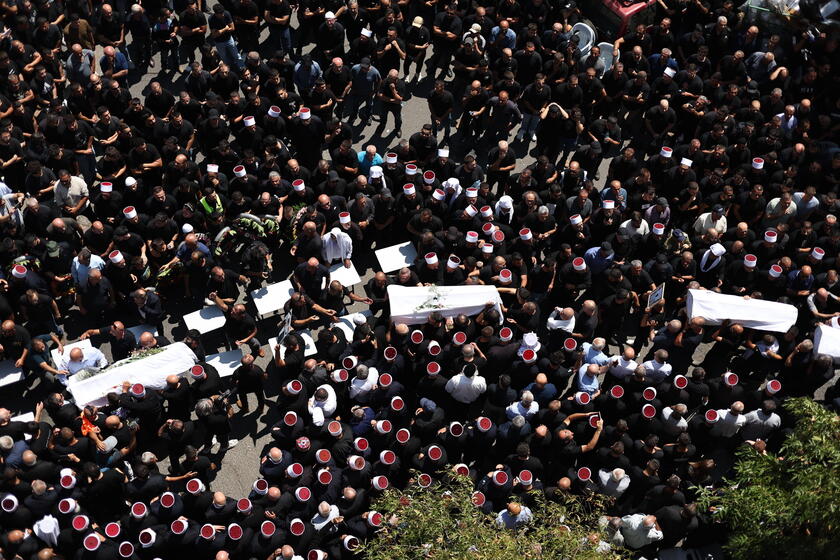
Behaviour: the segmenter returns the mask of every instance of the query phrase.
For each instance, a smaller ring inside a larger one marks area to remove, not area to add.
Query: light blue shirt
[[[68,371],[70,376],[84,369],[89,368],[103,368],[108,365],[107,359],[101,351],[96,348],[83,348],[83,356],[81,360],[77,362],[70,359],[70,351],[66,351],[64,358],[64,369]]]
[[[584,357],[584,362],[588,364],[595,364],[602,366],[606,365],[609,361],[609,357],[601,351],[594,348],[590,342],[586,342],[582,344],[582,348]]]
[[[531,510],[526,506],[523,505],[519,514],[516,516],[511,515],[509,511],[506,509],[497,514],[496,523],[499,528],[514,529],[528,524],[532,521],[533,517]]]
[[[372,166],[381,166],[384,161],[382,157],[377,153],[372,160],[366,157],[366,151],[361,151],[357,153],[357,158],[359,165],[359,173],[368,176]]]
[[[598,391],[600,386],[597,376],[590,376],[587,372],[588,364],[584,364],[579,368],[577,384],[579,391],[587,393],[591,395]]]
[[[499,46],[499,48],[506,48],[515,49],[516,43],[516,33],[511,29],[509,27],[505,33],[505,37]],[[492,28],[490,36],[491,38],[491,42],[495,42],[495,41],[501,30],[499,26],[496,26]]]
[[[105,263],[103,259],[96,255],[92,254],[90,258],[90,263],[87,265],[82,264],[77,257],[74,258],[71,267],[71,276],[78,287],[87,283],[89,273],[91,269],[103,270],[105,267]]]

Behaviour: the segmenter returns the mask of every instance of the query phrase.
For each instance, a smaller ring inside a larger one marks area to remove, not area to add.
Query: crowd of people
[[[373,501],[390,487],[433,486],[459,475],[474,481],[473,502],[502,528],[527,530],[538,495],[551,501],[597,493],[613,498],[586,545],[605,552],[619,546],[648,557],[663,548],[725,542],[726,530],[696,504],[698,488],[715,488],[732,469],[736,447],[773,455],[792,424],[780,403],[789,396],[816,396],[835,409],[840,401],[833,357],[813,350],[816,326],[840,327],[840,229],[837,68],[838,29],[797,16],[785,27],[727,0],[662,0],[647,7],[653,24],[633,26],[604,53],[571,28],[585,18],[578,3],[549,1],[244,0],[111,3],[40,1],[4,3],[0,43],[0,357],[24,379],[3,389],[35,417],[17,421],[8,407],[0,409],[0,552],[8,559],[121,558],[349,559],[359,556],[359,545],[400,520],[375,511]],[[184,341],[198,362],[157,391],[126,379],[100,407],[74,401],[67,380],[167,346]],[[685,309],[690,288],[790,304],[799,309],[796,324],[783,334],[750,329],[734,320],[711,326]],[[389,286],[496,286],[501,300],[472,315],[432,311],[421,325],[390,320]],[[233,466],[252,488],[248,496],[228,496],[212,487],[227,451],[238,443],[233,415],[249,416],[252,406],[271,439],[258,464]],[[221,341],[177,328],[180,315],[209,306],[222,310],[226,347],[244,349],[241,365],[228,378],[206,362]],[[281,346],[265,346],[266,322],[255,311],[251,291],[290,277],[294,291],[281,313],[292,320]],[[380,272],[372,251],[408,241],[416,248],[418,260],[390,274]],[[357,290],[330,277],[335,265],[375,273]],[[403,108],[429,115],[421,130],[403,130]],[[337,320],[359,309],[369,312],[347,331]],[[375,119],[379,125],[366,146],[358,138]],[[64,352],[64,345],[79,337],[93,343]],[[128,92],[138,82],[145,87],[141,99]],[[137,336],[128,326],[155,326]]]

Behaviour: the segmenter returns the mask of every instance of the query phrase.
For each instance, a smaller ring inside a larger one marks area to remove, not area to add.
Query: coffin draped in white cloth
[[[81,380],[72,375],[68,380],[68,389],[73,396],[77,406],[106,404],[105,398],[108,393],[118,389],[124,381],[143,384],[148,390],[164,389],[166,377],[173,374],[182,374],[196,363],[196,356],[188,346],[179,342],[163,347],[160,352],[140,358],[133,356],[116,362],[98,374]]]
[[[822,324],[817,327],[814,338],[814,354],[824,354],[832,357],[836,359],[840,359],[840,329]]]
[[[719,324],[728,319],[749,328],[775,332],[785,332],[796,322],[798,313],[795,306],[776,302],[754,299],[746,299],[740,296],[726,295],[706,290],[688,290],[687,309],[689,318],[701,317],[705,319],[707,324],[714,325]]]
[[[474,315],[480,313],[485,307],[486,303],[492,301],[501,314],[501,300],[497,289],[493,286],[482,285],[472,286],[439,286],[407,287],[392,285],[387,288],[391,310],[391,318],[395,323],[416,324],[425,323],[429,314],[436,310],[446,317],[453,317],[459,314]]]

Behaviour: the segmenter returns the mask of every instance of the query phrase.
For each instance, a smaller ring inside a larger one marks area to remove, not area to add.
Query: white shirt
[[[568,320],[559,319],[560,312],[555,309],[550,315],[547,320],[547,326],[548,330],[562,330],[570,334],[574,329],[576,320],[574,315]]]
[[[476,373],[472,378],[468,377],[461,372],[451,378],[446,384],[445,389],[455,400],[463,404],[471,404],[482,394],[486,391],[487,387],[485,378]]]
[[[672,436],[677,436],[682,432],[687,430],[688,424],[684,417],[679,417],[673,413],[673,407],[666,407],[662,409],[663,427],[666,433]]]
[[[764,413],[760,408],[744,415],[745,420],[745,424],[741,430],[741,436],[746,440],[754,440],[761,439],[765,440],[781,425],[780,417],[774,412],[768,415]]]
[[[369,394],[374,388],[378,381],[379,375],[375,368],[369,368],[367,377],[364,380],[357,377],[352,378],[349,388],[349,394],[350,398],[361,402],[367,402],[369,399]]]
[[[329,514],[326,517],[321,515],[318,511],[312,518],[311,522],[316,530],[320,530],[327,525],[334,519],[340,515],[338,507],[335,505],[331,505]]]
[[[719,419],[710,430],[710,434],[714,436],[727,437],[731,437],[738,433],[742,427],[746,422],[746,417],[742,414],[734,414],[728,409],[721,409],[717,411]]]
[[[629,548],[636,549],[640,548],[652,543],[663,539],[663,533],[654,526],[646,528],[643,524],[646,514],[635,514],[622,517],[622,523],[621,532],[624,537],[625,543]]]
[[[353,245],[352,240],[348,234],[342,231],[336,231],[337,228],[332,228],[334,229],[322,236],[322,255],[326,263],[331,263],[335,260],[342,259],[350,259],[352,256]]]
[[[335,412],[337,405],[337,398],[334,390],[329,384],[323,384],[315,390],[324,388],[328,395],[327,399],[321,402],[315,400],[314,396],[309,399],[308,404],[308,410],[312,416],[314,425],[319,427],[324,425],[325,419],[332,416]]]
[[[631,480],[629,475],[625,474],[618,482],[613,479],[611,470],[602,469],[598,471],[600,493],[604,494],[608,496],[619,497],[626,491],[630,484]]]
[[[646,220],[643,219],[638,227],[633,226],[631,218],[620,224],[620,226],[627,229],[631,235],[639,235],[645,238],[650,232],[650,227]]]
[[[726,232],[727,228],[727,218],[723,215],[716,221],[712,220],[711,212],[707,212],[700,215],[695,221],[693,225],[693,229],[699,236],[711,228],[715,229],[718,233],[722,234]]]
[[[643,363],[645,370],[646,378],[650,379],[653,383],[660,383],[670,375],[672,370],[671,364],[667,363],[660,363],[653,359]]]
[[[627,360],[622,356],[614,356],[610,358],[610,366],[609,373],[616,378],[622,381],[625,381],[633,375],[639,364],[634,360]]]

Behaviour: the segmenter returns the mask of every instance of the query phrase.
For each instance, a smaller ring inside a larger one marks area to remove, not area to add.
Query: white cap
[[[350,223],[351,221],[351,217],[349,212],[341,212],[339,215],[339,223],[343,224]]]
[[[366,37],[370,37],[372,36],[372,32],[371,30],[367,28],[363,28],[361,31],[361,35],[365,36]]]
[[[507,210],[511,209],[513,206],[513,201],[511,197],[507,195],[503,195],[499,200],[499,206],[504,209]]]
[[[582,223],[583,219],[582,218],[579,214],[575,214],[570,217],[570,223],[574,225],[576,225]]]
[[[586,269],[586,264],[584,259],[580,257],[576,257],[578,258],[573,259],[572,263],[575,270],[581,271]]]
[[[194,231],[194,227],[190,224],[188,223],[184,223],[181,229],[182,233],[186,234],[190,233]]]
[[[676,75],[676,71],[674,69],[669,67],[664,70],[664,74],[668,76],[669,77],[673,77]]]
[[[751,254],[746,254],[743,261],[745,267],[750,268],[755,268],[757,264],[757,258],[755,255]]]
[[[426,263],[429,264],[434,264],[438,262],[438,258],[435,252],[428,252],[424,257]]]
[[[673,149],[669,147],[665,146],[663,146],[660,151],[660,156],[665,157],[663,158],[668,158],[672,157],[673,151]]]
[[[292,186],[295,191],[300,192],[304,191],[306,187],[305,182],[301,179],[297,179],[292,182]]]
[[[461,261],[456,255],[450,255],[447,261],[447,267],[452,268],[456,268],[460,265]]]
[[[711,253],[717,257],[718,257],[726,253],[725,247],[722,244],[718,243],[714,243],[710,248]]]
[[[309,120],[311,117],[311,111],[309,108],[305,107],[301,107],[298,114],[299,114],[299,118],[302,120]]]
[[[110,182],[102,182],[100,185],[100,191],[103,192],[112,192],[113,190],[113,184]]]
[[[325,19],[336,19],[335,13],[331,11],[327,11],[325,15]]]
[[[693,161],[687,158],[682,158],[680,162],[680,165],[684,165],[688,167],[690,167],[693,165]]]
[[[243,121],[244,122],[244,126],[248,127],[249,126],[254,126],[256,123],[255,118],[252,116],[246,116]]]
[[[136,179],[130,176],[126,178],[124,182],[125,186],[129,187],[134,185],[138,182],[137,181]]]
[[[474,187],[470,186],[472,187],[467,187],[465,190],[465,196],[468,198],[474,198],[478,196],[479,191],[477,187]]]
[[[109,260],[113,263],[118,263],[124,261],[124,257],[122,253],[118,250],[115,250],[110,253],[109,254]]]
[[[499,276],[500,282],[504,284],[508,284],[512,282],[513,277],[512,276],[512,272],[508,269],[505,268],[500,271]]]
[[[752,159],[752,168],[758,170],[764,169],[763,168],[765,163],[763,158],[762,158],[757,157]]]
[[[661,223],[655,223],[652,228],[652,232],[656,235],[663,235],[665,231],[665,225]]]
[[[138,214],[135,207],[133,206],[128,206],[123,209],[123,214],[127,219],[131,219],[136,218]]]
[[[438,157],[447,158],[449,157],[449,149],[447,148],[439,148],[437,152]]]
[[[606,199],[608,200],[604,200],[602,204],[604,209],[614,209],[615,207],[615,201],[610,199]]]
[[[492,209],[489,205],[481,208],[480,211],[481,216],[486,218],[487,217],[492,217],[493,213]]]
[[[435,189],[432,193],[432,198],[439,201],[443,201],[445,198],[445,192],[441,189]]]
[[[398,162],[398,158],[397,154],[392,152],[388,152],[387,154],[386,152],[385,162],[388,163],[396,163]]]
[[[494,251],[494,246],[490,243],[485,243],[481,248],[482,252],[486,254],[490,254]]]
[[[433,184],[435,180],[436,176],[436,174],[432,171],[427,171],[423,173],[423,180],[425,184]]]
[[[822,248],[818,247],[814,247],[811,253],[811,257],[817,260],[821,260],[825,257],[825,252]]]
[[[234,175],[237,177],[245,177],[247,174],[247,172],[244,166],[245,165],[238,165],[233,168]]]
[[[528,228],[524,228],[519,231],[519,236],[521,240],[528,240],[532,239],[533,236],[531,230]]]
[[[774,243],[777,241],[778,237],[778,233],[774,230],[767,230],[764,235],[764,240],[769,243]]]
[[[465,236],[465,239],[467,243],[476,243],[478,240],[478,233],[474,231],[468,231]]]
[[[770,268],[768,272],[769,276],[775,278],[777,278],[781,276],[783,272],[783,270],[781,266],[777,264],[773,264]]]
[[[219,169],[218,165],[216,164],[208,164],[206,167],[206,171],[209,173],[217,173]]]
[[[381,166],[372,166],[370,169],[370,177],[373,178],[381,178],[383,175],[383,171]]]
[[[18,264],[13,267],[12,271],[12,275],[17,278],[25,278],[27,273],[27,267]]]
[[[474,205],[470,205],[465,208],[465,211],[469,217],[474,217],[478,212]]]
[[[281,114],[281,109],[277,106],[275,105],[271,105],[268,111],[268,115],[275,118],[280,116]]]
[[[415,175],[418,171],[418,167],[414,164],[407,164],[405,167],[405,171],[406,175]]]

